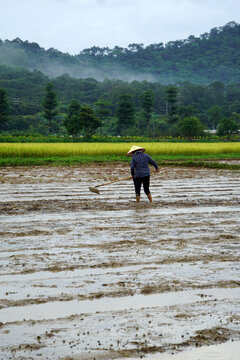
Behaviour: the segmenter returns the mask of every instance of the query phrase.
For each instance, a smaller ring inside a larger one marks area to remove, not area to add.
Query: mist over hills
[[[0,65],[9,65],[31,70],[38,70],[52,78],[65,74],[75,78],[93,78],[99,81],[106,79],[118,79],[130,82],[134,80],[140,81],[157,82],[164,84],[170,84],[187,81],[198,84],[208,84],[216,81],[220,81],[226,84],[240,82],[240,25],[234,22],[230,22],[224,26],[211,29],[209,33],[205,33],[197,37],[190,35],[187,39],[149,45],[145,47],[141,44],[131,44],[126,48],[116,46],[112,49],[106,47],[100,48],[95,46],[81,51],[78,55],[71,55],[59,51],[53,48],[46,50],[37,44],[19,39],[0,41]]]

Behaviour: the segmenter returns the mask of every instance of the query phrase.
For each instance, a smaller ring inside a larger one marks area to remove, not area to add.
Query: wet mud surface
[[[88,187],[129,176],[129,166],[120,163],[112,165],[95,165],[64,167],[27,167],[0,168],[0,359],[103,359],[138,358],[151,355],[177,353],[186,349],[240,340],[240,318],[239,314],[240,298],[240,188],[239,171],[179,168],[162,168],[159,174],[151,174],[152,205],[142,193],[140,205],[135,202],[134,189],[130,180],[100,187],[100,195],[90,192]]]

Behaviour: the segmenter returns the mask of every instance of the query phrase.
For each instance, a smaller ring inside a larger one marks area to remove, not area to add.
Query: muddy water
[[[162,360],[213,360],[211,359],[220,360],[239,360],[240,348],[240,341],[234,342],[229,341],[225,343],[216,345],[204,346],[199,348],[183,351],[177,354],[168,355],[164,354],[148,355],[147,354],[146,359],[151,360],[157,360],[155,359]],[[132,360],[138,360],[141,358],[132,358]]]
[[[133,187],[130,180],[100,188],[100,195],[91,193],[87,187],[130,175],[128,165],[118,164],[112,166],[97,165],[66,167],[1,168],[0,174],[0,353],[2,359],[94,359],[108,359],[130,357],[152,356],[176,354],[186,349],[240,339],[239,325],[240,285],[239,277],[240,243],[240,194],[239,171],[165,168],[158,174],[152,174],[151,185],[153,204],[148,203],[144,194],[139,205],[135,203]]]

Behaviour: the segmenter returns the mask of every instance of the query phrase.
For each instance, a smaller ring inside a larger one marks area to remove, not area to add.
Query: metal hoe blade
[[[95,187],[89,187],[89,190],[94,193],[100,194],[100,191]]]

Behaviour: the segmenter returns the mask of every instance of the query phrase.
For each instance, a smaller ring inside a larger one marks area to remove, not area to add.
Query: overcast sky
[[[131,43],[142,43],[146,45],[174,40],[186,39],[189,35],[197,36],[209,31],[214,27],[222,26],[231,21],[240,22],[240,0],[234,0],[102,0],[0,0],[0,39],[7,39],[12,40],[18,37],[25,41],[36,42],[46,49],[53,47],[58,50],[72,54],[78,54],[81,50],[94,46],[113,48],[115,45],[126,47]]]

